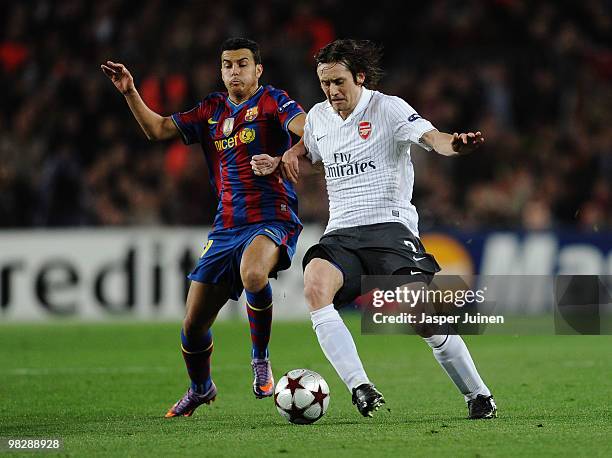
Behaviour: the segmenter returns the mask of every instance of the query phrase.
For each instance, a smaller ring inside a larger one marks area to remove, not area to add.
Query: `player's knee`
[[[241,277],[243,285],[246,290],[255,292],[259,291],[265,287],[268,282],[268,272],[263,269],[259,266],[241,266]]]
[[[185,336],[189,339],[196,339],[203,335],[207,332],[210,326],[208,321],[198,317],[192,317],[188,315],[185,318],[183,322],[183,331]]]
[[[436,330],[435,328],[429,325],[425,324],[413,324],[412,326],[415,333],[423,338],[429,338],[433,336]]]
[[[412,324],[411,325],[415,333],[416,334],[424,338],[428,338],[436,334],[445,333],[445,329],[441,330],[439,325],[435,324],[417,322]],[[412,305],[412,309],[411,313],[415,316],[422,316],[427,315],[431,316],[435,311],[427,304],[423,302],[416,302]],[[415,283],[410,285],[413,288],[420,283]]]
[[[319,293],[316,288],[316,284],[315,286],[311,281],[310,283],[305,280],[304,289],[304,293],[307,304],[313,309],[313,304],[319,303]]]
[[[330,279],[318,273],[309,272],[310,274],[305,273],[304,282],[304,294],[307,302],[311,310],[315,310],[323,307],[331,303],[337,289],[333,287],[333,285]]]
[[[215,319],[219,309],[214,307],[206,307],[199,303],[190,303],[188,300],[187,307],[187,311],[183,323],[183,328],[186,336],[198,336],[208,331]]]

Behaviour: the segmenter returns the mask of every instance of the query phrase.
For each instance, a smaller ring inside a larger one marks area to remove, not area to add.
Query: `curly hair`
[[[355,83],[357,83],[356,74],[361,73],[365,74],[364,86],[370,89],[374,89],[382,77],[384,73],[379,63],[382,56],[382,46],[368,40],[338,39],[321,48],[314,57],[317,65],[325,63],[341,63],[346,66],[353,76]]]

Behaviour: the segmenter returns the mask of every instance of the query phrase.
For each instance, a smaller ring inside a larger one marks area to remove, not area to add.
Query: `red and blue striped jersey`
[[[265,221],[292,221],[299,225],[297,197],[293,186],[289,181],[278,182],[277,175],[257,176],[253,173],[250,163],[252,156],[259,154],[267,154],[271,156],[281,156],[291,145],[291,137],[288,127],[289,122],[303,112],[302,107],[289,97],[286,92],[270,86],[261,86],[249,99],[236,106],[230,99],[227,92],[212,93],[190,111],[173,114],[172,118],[179,130],[186,145],[200,142],[208,164],[211,184],[219,200],[213,229],[228,228]]]

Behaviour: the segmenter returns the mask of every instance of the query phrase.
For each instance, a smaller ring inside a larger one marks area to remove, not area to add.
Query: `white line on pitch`
[[[83,374],[124,374],[135,373],[133,374],[156,372],[167,372],[175,369],[171,367],[141,366],[129,366],[127,367],[85,367],[81,368],[75,367],[41,368],[18,368],[1,371],[0,374],[19,376],[31,376]]]
[[[127,366],[125,367],[65,367],[43,368],[17,368],[0,370],[0,375],[11,376],[35,376],[58,375],[89,374],[138,374],[155,372],[160,373],[174,371],[180,371],[180,367],[160,366]],[[248,368],[249,373],[251,369],[248,362],[245,364],[227,364],[222,368],[215,368],[215,372],[238,370]]]

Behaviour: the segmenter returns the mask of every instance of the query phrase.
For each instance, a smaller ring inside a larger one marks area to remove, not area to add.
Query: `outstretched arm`
[[[178,129],[170,117],[164,117],[151,110],[143,101],[135,87],[132,75],[123,64],[109,61],[101,65],[101,69],[111,80],[119,92],[123,94],[134,116],[140,125],[143,131],[149,140],[164,140],[178,137],[180,133]]]
[[[440,132],[437,130],[432,130],[427,132],[421,137],[421,141],[432,148],[438,153],[447,156],[451,156],[471,153],[480,147],[484,142],[484,138],[480,131],[476,132],[460,133],[455,133],[451,135],[447,133]]]

